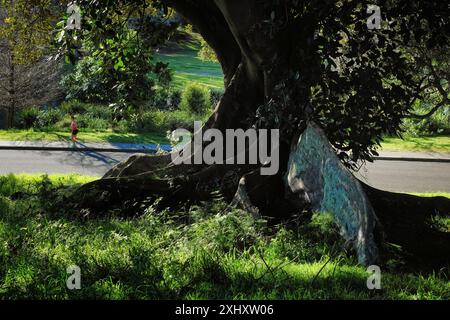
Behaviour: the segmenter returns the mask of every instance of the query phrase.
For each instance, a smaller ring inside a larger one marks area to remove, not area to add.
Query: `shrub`
[[[34,106],[30,106],[32,107],[27,107],[21,110],[20,114],[19,115],[19,125],[21,128],[25,128],[27,129],[36,126],[39,114],[40,111],[38,107]]]
[[[180,109],[195,114],[199,115],[204,114],[211,109],[211,94],[208,88],[200,84],[194,83],[188,83],[184,89],[181,98]]]
[[[85,113],[86,111],[87,105],[77,100],[69,100],[61,103],[60,108],[63,112],[70,115],[81,114]]]
[[[154,110],[144,113],[141,117],[136,114],[131,116],[130,120],[127,122],[128,126],[128,130],[135,132],[157,132],[172,131],[178,128],[182,128],[193,131],[193,124],[195,120],[203,121],[207,119],[201,118],[195,116],[190,113],[183,110],[169,111]]]
[[[158,90],[155,94],[151,99],[150,104],[153,107],[157,109],[164,110],[173,110],[178,109],[179,105],[181,101],[181,91],[177,90],[170,91],[166,90]]]
[[[104,119],[102,120],[110,121],[113,117],[113,113],[112,109],[108,106],[102,105],[87,105],[85,115],[89,116],[93,118]]]
[[[63,113],[60,109],[52,108],[47,108],[49,109],[40,110],[37,119],[37,126],[40,128],[45,128],[54,126],[56,123],[63,119]]]
[[[77,118],[78,126],[81,128],[89,129],[94,130],[105,130],[109,128],[109,123],[107,120],[95,117],[92,117],[92,116],[88,114],[83,114],[85,115],[81,115]]]
[[[131,131],[133,131],[131,127],[130,121],[125,119],[118,121],[114,121],[112,125],[113,131],[119,133],[127,133]]]
[[[203,118],[196,117],[189,113],[182,110],[177,110],[179,111],[169,112],[165,113],[165,117],[164,122],[165,126],[164,131],[172,131],[176,129],[183,128],[193,132],[193,124],[196,120],[200,121],[204,121],[207,119]]]

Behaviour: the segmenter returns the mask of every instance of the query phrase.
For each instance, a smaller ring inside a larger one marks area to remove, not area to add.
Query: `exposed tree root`
[[[424,266],[450,266],[450,233],[440,231],[434,228],[431,223],[432,216],[450,216],[450,199],[443,197],[434,197],[430,198],[390,192],[379,190],[369,186],[362,183],[382,225],[386,242],[400,245],[405,252],[409,255],[409,259],[416,264]]]

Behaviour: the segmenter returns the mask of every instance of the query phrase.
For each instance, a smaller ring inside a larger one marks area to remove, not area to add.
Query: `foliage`
[[[439,108],[428,117],[418,119],[414,117],[405,118],[402,124],[404,130],[407,135],[418,136],[437,135],[450,134],[450,106]],[[428,114],[437,104],[432,104],[421,102],[414,107],[414,114]]]
[[[64,29],[65,21],[60,22],[58,36],[61,42],[61,47],[69,49],[68,54],[72,63],[81,55],[85,56],[76,66],[74,72],[67,75],[63,82],[70,98],[75,98],[85,102],[108,103],[115,103],[122,106],[131,106],[134,110],[142,112],[141,107],[152,97],[155,84],[166,88],[172,80],[170,71],[164,63],[153,63],[152,56],[153,49],[164,42],[166,38],[176,27],[176,23],[171,20],[163,19],[152,6],[151,3],[141,2],[139,14],[123,16],[119,13],[127,11],[127,5],[120,3],[112,10],[103,10],[103,5],[94,1],[89,1],[89,6],[84,7],[84,27],[76,37],[77,44],[73,43],[75,31]],[[97,33],[91,31],[95,29],[100,32],[104,29],[98,21],[89,19],[90,14],[101,14],[108,22],[109,31],[101,36]],[[80,5],[87,4],[88,1],[80,1]],[[84,49],[84,55],[80,51]]]
[[[87,56],[78,62],[71,72],[65,75],[61,80],[61,84],[68,100],[78,100],[83,102],[102,103],[113,101],[118,98],[116,94],[111,88],[113,87],[113,79],[103,72],[101,62],[97,63],[97,60],[91,56]]]
[[[131,118],[128,125],[128,130],[134,132],[163,132],[172,131],[179,128],[183,128],[189,130],[193,130],[193,125],[194,121],[205,121],[205,115],[199,116],[183,110],[171,111],[170,112],[158,110],[154,110],[153,111],[145,112],[142,116],[136,115]]]
[[[85,113],[88,107],[88,105],[75,99],[71,100],[66,100],[61,103],[59,107],[66,114],[72,115]]]
[[[37,119],[37,126],[41,128],[43,128],[50,127],[54,125],[59,121],[63,119],[64,115],[59,108],[48,108],[46,109],[41,109],[38,114]]]
[[[20,112],[18,121],[19,127],[29,129],[27,128],[32,128],[36,126],[38,118],[40,113],[40,109],[38,107],[34,106],[30,106],[25,108]]]
[[[162,110],[177,110],[181,101],[181,91],[176,89],[171,89],[173,90],[157,90],[151,100],[149,104],[154,108]]]
[[[213,50],[206,41],[202,38],[200,38],[201,49],[199,50],[198,55],[202,60],[207,61],[218,62],[215,52]]]
[[[199,115],[204,114],[211,110],[211,96],[210,91],[207,87],[197,83],[188,83],[185,87],[182,93],[180,105],[181,109],[191,113]]]
[[[167,79],[166,73],[167,66],[159,63],[154,66],[151,62],[151,53],[150,49],[144,49],[140,47],[131,30],[123,37],[127,38],[127,42],[123,44],[122,50],[127,53],[121,59],[113,64],[109,61],[105,62],[105,58],[101,56],[97,56],[92,52],[77,63],[72,73],[68,73],[62,80],[62,84],[67,94],[67,98],[80,100],[84,102],[102,103],[123,102],[136,108],[150,99],[153,94],[153,87],[159,78],[151,79],[148,74],[153,73],[159,75],[164,75],[163,80],[158,83],[166,85],[171,81]]]
[[[0,261],[0,268],[0,298],[9,299],[264,299],[449,299],[448,271],[425,274],[403,272],[392,267],[383,266],[382,290],[367,290],[366,283],[368,274],[364,268],[355,265],[352,255],[341,251],[332,244],[338,235],[326,228],[328,234],[323,234],[320,220],[299,228],[280,225],[268,229],[265,220],[255,221],[247,213],[227,206],[220,201],[178,212],[158,211],[153,207],[148,207],[144,215],[129,220],[114,217],[79,220],[65,212],[48,212],[43,200],[62,184],[73,186],[94,180],[90,177],[70,176],[56,176],[42,177],[23,175],[0,176]],[[82,290],[69,290],[65,287],[66,267],[77,264],[82,270]],[[17,192],[29,194],[19,198]]]
[[[61,94],[57,84],[60,76],[60,59],[51,57],[51,47],[52,31],[60,9],[57,3],[48,0],[26,1],[20,0],[14,1],[0,0],[0,64],[3,68],[0,68],[0,107],[7,110],[7,125],[10,129],[14,125],[16,109],[32,105],[41,105],[58,98]]]
[[[275,0],[266,6],[267,16],[272,18],[255,27],[254,32],[265,33],[268,38],[284,35],[287,25],[298,28],[290,42],[298,44],[290,54],[291,68],[287,74],[281,75],[270,98],[258,111],[258,126],[279,127],[285,133],[280,136],[291,137],[293,131],[304,128],[306,120],[314,119],[324,128],[330,141],[339,152],[339,156],[350,166],[358,159],[370,159],[384,134],[398,134],[403,117],[407,117],[418,90],[422,90],[421,84],[424,76],[429,77],[431,86],[443,79],[433,68],[424,67],[425,61],[429,65],[428,57],[422,53],[434,50],[445,53],[449,43],[448,34],[440,31],[448,27],[448,19],[444,18],[449,9],[440,1],[430,1],[426,3],[419,1],[314,1],[308,4],[303,1],[291,0],[275,6]],[[366,24],[368,18],[367,5],[378,5],[382,8],[383,22],[380,29],[369,30]],[[276,73],[279,68],[275,60],[269,67],[268,73]],[[281,14],[286,5],[289,9],[289,14]],[[302,33],[300,26],[310,30]]]
[[[83,128],[86,129],[104,131],[111,127],[110,121],[97,117],[88,114],[84,114],[82,115],[81,115],[76,118],[78,123],[79,128]]]
[[[9,48],[10,48],[13,59],[12,63],[16,65],[21,64],[30,64],[40,59],[45,53],[45,51],[51,43],[53,27],[59,12],[57,7],[51,0],[37,0],[32,2],[24,0],[17,0],[13,1],[7,0],[0,0],[0,17],[2,21],[0,25],[0,39],[6,41]]]

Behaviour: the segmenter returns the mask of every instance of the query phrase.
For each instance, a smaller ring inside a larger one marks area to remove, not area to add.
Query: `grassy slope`
[[[164,144],[169,143],[164,133],[143,133],[139,134],[131,133],[119,133],[111,131],[112,130],[101,132],[86,132],[81,130],[78,136],[81,142],[117,143],[149,143]],[[44,131],[22,130],[0,130],[0,140],[13,141],[70,141],[70,132]]]
[[[353,258],[341,254],[330,261],[320,274],[313,280],[332,252],[330,244],[339,237],[323,227],[328,221],[315,220],[306,232],[295,233],[281,227],[269,237],[264,234],[265,227],[255,225],[252,219],[240,212],[216,204],[208,208],[191,210],[189,226],[179,223],[166,213],[155,214],[150,208],[147,215],[133,219],[114,218],[82,220],[73,219],[58,211],[52,214],[45,207],[49,183],[38,183],[42,178],[26,175],[0,177],[0,266],[0,299],[29,298],[51,299],[86,298],[125,299],[198,298],[263,299],[358,299],[450,299],[450,285],[447,273],[422,275],[401,273],[390,267],[383,268],[382,290],[371,291],[366,288],[367,273],[364,268],[356,266]],[[82,268],[82,289],[69,291],[65,286],[67,267],[75,264]],[[54,185],[88,182],[94,178],[77,176],[51,176]],[[29,192],[40,192],[43,198],[31,200],[10,200],[11,193],[25,190]],[[211,214],[220,211],[228,213],[224,215]],[[267,271],[266,263],[272,267],[272,272]]]
[[[186,40],[176,43],[169,43],[169,45],[161,49],[159,53],[155,55],[155,59],[169,64],[170,67],[175,71],[174,76],[174,88],[182,89],[187,82],[198,82],[214,89],[223,89],[223,73],[219,63],[201,60],[198,56],[198,52],[200,49],[200,43],[193,35]]]

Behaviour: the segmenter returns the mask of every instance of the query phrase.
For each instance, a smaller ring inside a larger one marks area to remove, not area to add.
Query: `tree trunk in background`
[[[14,59],[14,55],[11,53],[9,69],[9,86],[8,90],[9,98],[9,104],[7,108],[7,129],[9,129],[13,128],[14,124],[15,111],[16,105],[16,99],[15,94],[16,96],[15,87],[15,72]]]

